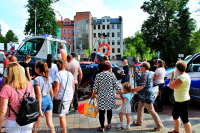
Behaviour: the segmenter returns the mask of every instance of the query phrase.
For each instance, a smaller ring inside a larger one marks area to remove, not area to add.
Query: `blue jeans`
[[[43,115],[45,111],[46,112],[53,110],[53,105],[51,97],[48,95],[42,97],[42,102],[41,106],[42,106],[41,108],[42,110]]]

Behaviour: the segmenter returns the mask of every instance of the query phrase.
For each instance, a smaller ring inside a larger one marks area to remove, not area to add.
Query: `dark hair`
[[[49,81],[49,71],[48,66],[46,62],[43,63],[43,62],[39,60],[40,61],[36,61],[36,63],[35,68],[39,68],[39,72],[45,76],[46,77],[46,81]]]
[[[47,55],[47,60],[46,61],[48,65],[48,68],[51,68],[52,60],[53,56],[50,54]]]
[[[105,61],[109,60],[109,57],[108,56],[104,56],[103,59]]]
[[[56,63],[59,70],[60,70],[64,67],[65,61],[63,59],[59,59]]]
[[[30,55],[26,54],[25,57],[25,61],[26,61],[31,58],[32,58]]]
[[[68,55],[67,58],[67,60],[72,60],[73,59],[72,55]]]
[[[7,57],[12,54],[8,53],[7,52],[6,57]]]
[[[156,62],[160,64],[159,68],[162,67],[164,67],[164,63],[163,60],[156,60],[158,61]]]
[[[110,70],[111,68],[111,64],[108,62],[104,62],[102,65],[102,69],[105,70]]]
[[[73,52],[71,53],[72,57],[76,57],[76,53]]]
[[[185,61],[181,60],[177,61],[176,65],[177,69],[181,72],[185,72],[187,67],[187,65]]]
[[[123,88],[126,89],[127,92],[131,92],[131,84],[130,84],[127,82],[126,82],[122,84]]]

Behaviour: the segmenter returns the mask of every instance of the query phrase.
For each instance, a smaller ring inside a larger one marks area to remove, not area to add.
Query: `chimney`
[[[63,17],[61,17],[61,21],[63,21]]]

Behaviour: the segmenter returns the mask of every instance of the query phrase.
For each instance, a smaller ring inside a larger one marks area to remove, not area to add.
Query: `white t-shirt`
[[[165,82],[164,79],[166,72],[167,71],[163,68],[160,68],[156,69],[156,70],[154,74],[158,75],[157,79],[154,81],[154,84],[161,84]]]
[[[51,77],[52,81],[51,83],[55,82],[54,81],[54,77],[57,72],[58,72],[58,68],[56,64],[52,63],[51,68],[49,68],[49,76]]]
[[[57,94],[55,95],[55,99],[60,100],[62,100],[63,94],[64,92],[65,91],[64,97],[63,100],[64,101],[71,101],[73,97],[73,90],[72,86],[73,87],[72,83],[74,79],[74,77],[71,72],[64,70],[66,71],[60,71],[57,73],[56,74],[54,78],[54,81],[56,81],[60,83],[59,85],[59,89]],[[69,78],[68,81],[67,88],[66,86],[67,80],[67,78]],[[66,92],[65,90],[65,86],[66,88]],[[69,76],[68,75],[69,73]]]

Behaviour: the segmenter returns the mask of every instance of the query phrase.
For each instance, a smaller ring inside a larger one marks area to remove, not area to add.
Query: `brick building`
[[[61,34],[61,38],[65,40],[69,43],[71,44],[71,52],[75,51],[74,50],[74,21],[69,19],[70,18],[65,18],[63,21],[63,17],[61,17],[61,21],[58,20],[57,22],[62,26],[61,31],[60,29]]]

